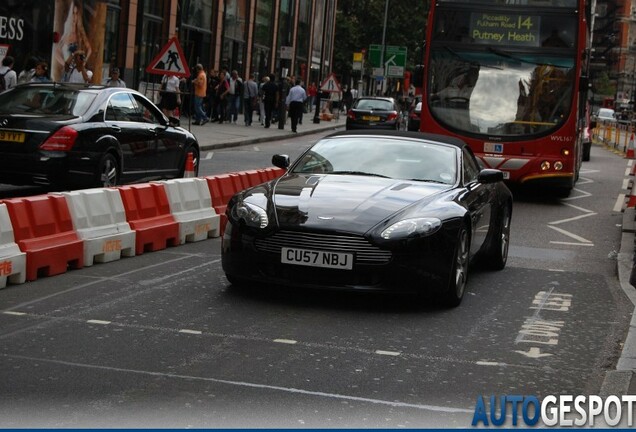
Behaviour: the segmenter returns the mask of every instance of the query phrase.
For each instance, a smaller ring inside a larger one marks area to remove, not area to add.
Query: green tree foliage
[[[427,15],[429,8],[429,2],[425,0],[409,1],[400,0],[339,0],[338,4],[334,50],[334,64],[333,71],[346,81],[352,74],[353,52],[361,52],[363,48],[368,51],[370,44],[381,44],[384,21],[386,1],[389,4],[385,44],[390,45],[407,47],[407,69],[412,71],[415,65],[422,64]]]

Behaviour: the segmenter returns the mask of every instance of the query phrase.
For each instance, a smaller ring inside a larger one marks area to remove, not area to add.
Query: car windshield
[[[385,100],[373,99],[359,99],[354,107],[354,108],[364,110],[374,110],[389,111],[393,110],[393,104],[389,101]]]
[[[82,116],[87,110],[96,97],[94,93],[83,92],[73,89],[57,87],[25,86],[21,86],[0,94],[0,113],[9,114],[41,114],[71,116]]]
[[[291,171],[300,174],[318,173],[323,174],[371,176],[420,181],[453,185],[456,180],[456,160],[457,148],[449,145],[432,143],[427,141],[386,137],[360,137],[348,136],[344,137],[328,138],[320,141],[304,154]]]

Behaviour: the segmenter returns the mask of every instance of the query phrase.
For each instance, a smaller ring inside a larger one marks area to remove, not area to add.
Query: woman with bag
[[[174,117],[174,110],[181,104],[179,85],[180,81],[177,76],[173,76],[163,75],[160,92],[161,100],[159,105],[163,113],[168,117]]]

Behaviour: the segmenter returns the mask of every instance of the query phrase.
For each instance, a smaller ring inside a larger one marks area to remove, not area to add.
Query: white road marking
[[[181,329],[180,331],[179,329],[179,333],[189,334],[200,335],[203,333],[202,331],[185,329]]]
[[[625,178],[623,181],[623,185],[622,188],[623,190],[627,190],[629,189],[630,179]]]
[[[581,211],[585,213],[593,213],[593,211],[568,203],[562,203],[562,204],[575,209]]]
[[[614,206],[613,209],[614,212],[621,212],[625,203],[626,198],[626,194],[619,194],[616,201]]]
[[[590,244],[582,243],[567,242],[557,241],[550,241],[551,244],[572,245],[570,246],[584,246],[593,247],[594,245],[595,244],[589,243]]]
[[[75,367],[148,376],[190,381],[209,382],[234,386],[278,391],[287,393],[300,394],[330,399],[343,400],[397,407],[437,412],[474,414],[474,408],[469,409],[444,406],[410,403],[369,398],[301,389],[240,381],[235,381],[209,377],[196,376],[132,369],[95,365],[33,357],[14,355],[0,354],[1,355],[10,358],[14,358],[38,362],[42,362]]]
[[[565,219],[558,221],[550,222],[549,225],[556,225],[573,221],[585,218],[591,216],[597,215],[597,213],[587,213],[581,215],[566,219]]]
[[[631,169],[630,168],[626,168],[624,176],[630,176],[631,172]]]
[[[567,201],[579,199],[588,197],[592,195],[592,194],[586,191],[581,190],[576,188],[573,188],[573,191],[576,191],[580,193],[581,195],[574,196],[572,197],[564,198],[560,199],[563,201]]]
[[[581,176],[577,182],[577,185],[583,185],[591,183],[594,183],[594,180],[587,178]]]
[[[505,366],[505,363],[496,362],[486,361],[477,361],[476,363],[477,365],[486,366]]]
[[[633,165],[634,160],[633,159],[629,159],[631,160],[628,160],[627,165],[628,167],[632,167]]]
[[[23,312],[9,311],[4,311],[3,313],[7,315],[22,316],[27,315],[27,314]]]
[[[400,356],[401,354],[400,352],[388,351],[381,350],[377,350],[376,349],[375,354],[381,355],[394,356]]]
[[[215,153],[211,151],[207,153],[205,159],[208,160],[212,159],[214,154]]]
[[[586,239],[575,234],[569,232],[561,228],[550,225],[548,225],[548,227],[569,237],[580,242],[581,243],[588,244],[592,244],[592,242]]]
[[[111,321],[99,320],[87,320],[86,322],[90,324],[108,325],[111,324]]]
[[[276,343],[289,344],[295,344],[299,343],[295,340],[283,339],[275,339],[272,341]]]
[[[555,272],[565,272],[565,270],[561,269],[548,269],[548,271]]]

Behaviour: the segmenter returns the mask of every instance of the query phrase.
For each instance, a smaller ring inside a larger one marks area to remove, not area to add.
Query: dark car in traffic
[[[381,97],[368,96],[362,97],[355,100],[351,109],[347,112],[346,125],[346,130],[359,129],[384,129],[401,130],[403,121],[398,103],[394,98],[388,97]]]
[[[168,119],[152,102],[139,92],[131,89],[82,84],[34,83],[18,86],[0,94],[0,183],[19,185],[39,185],[55,189],[71,189],[107,186],[169,178],[183,177],[188,154],[192,155],[195,175],[198,171],[199,144],[192,134],[179,126],[179,120],[175,118]]]
[[[287,155],[274,155],[273,164],[288,170],[282,177],[238,193],[230,200],[226,212],[228,219],[222,242],[222,266],[230,283],[238,285],[248,283],[270,283],[312,288],[428,293],[438,293],[450,307],[458,305],[464,296],[470,262],[477,257],[485,267],[502,270],[507,262],[513,196],[504,184],[501,170],[481,169],[471,150],[463,141],[451,137],[402,131],[351,131],[337,133],[321,139],[291,164]]]

